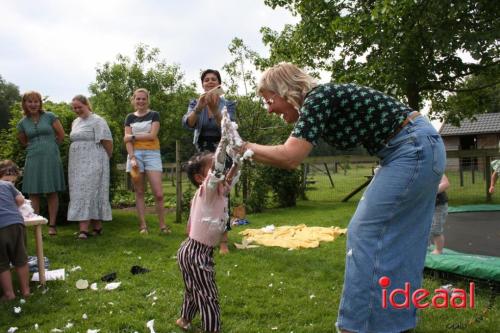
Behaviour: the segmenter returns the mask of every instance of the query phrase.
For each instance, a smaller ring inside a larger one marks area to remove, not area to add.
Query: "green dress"
[[[59,149],[53,127],[53,123],[57,120],[57,116],[51,112],[42,112],[37,124],[31,118],[25,117],[18,123],[17,127],[18,131],[24,133],[28,139],[28,144],[26,150],[26,158],[23,173],[23,177],[22,192],[29,194],[37,194],[58,192],[65,190],[65,183],[63,166],[61,160]]]

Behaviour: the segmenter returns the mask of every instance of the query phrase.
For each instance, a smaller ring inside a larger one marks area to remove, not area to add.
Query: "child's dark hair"
[[[20,172],[18,167],[13,161],[9,160],[2,160],[4,161],[0,161],[0,178],[4,176],[19,176]]]
[[[189,160],[185,166],[185,170],[187,174],[188,178],[191,182],[191,183],[197,187],[199,187],[200,184],[197,183],[195,177],[196,174],[201,174],[203,168],[207,163],[211,163],[211,158],[213,157],[213,153],[208,151],[205,151],[194,154]]]

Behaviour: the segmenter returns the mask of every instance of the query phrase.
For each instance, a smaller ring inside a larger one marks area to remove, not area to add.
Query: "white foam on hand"
[[[43,219],[45,217],[35,214],[34,210],[31,204],[31,200],[25,199],[22,205],[18,208],[25,221]]]

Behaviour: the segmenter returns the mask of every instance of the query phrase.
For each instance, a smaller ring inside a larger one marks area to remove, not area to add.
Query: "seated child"
[[[10,270],[10,262],[14,265],[20,284],[21,293],[24,298],[30,296],[29,279],[29,267],[27,261],[27,253],[25,243],[25,229],[24,220],[18,208],[24,201],[24,197],[13,185],[19,175],[19,171],[16,165],[10,160],[5,160],[0,162],[0,244],[2,244],[0,251],[0,285],[3,291],[2,300],[11,300],[15,299]]]
[[[200,312],[204,331],[209,332],[219,332],[221,323],[217,287],[215,281],[215,276],[213,256],[214,247],[218,245],[225,230],[228,217],[228,202],[227,195],[237,180],[240,161],[239,156],[233,156],[233,165],[224,176],[225,152],[226,148],[231,145],[232,139],[225,136],[224,115],[223,115],[222,138],[215,153],[206,152],[198,153],[189,160],[187,167],[188,178],[198,188],[192,200],[188,225],[188,237],[181,245],[177,253],[178,264],[182,273],[185,286],[185,293],[180,317],[175,323],[184,330],[189,329],[191,322],[198,311]]]

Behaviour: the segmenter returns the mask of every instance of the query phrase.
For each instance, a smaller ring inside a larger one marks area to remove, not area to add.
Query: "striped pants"
[[[218,292],[215,280],[215,274],[213,256],[213,248],[192,239],[188,238],[181,245],[177,253],[178,264],[182,273],[185,286],[185,290],[184,299],[181,312],[181,317],[190,323],[198,311],[200,312],[204,330],[210,332],[219,332],[221,324],[220,317],[220,308],[218,298]]]

